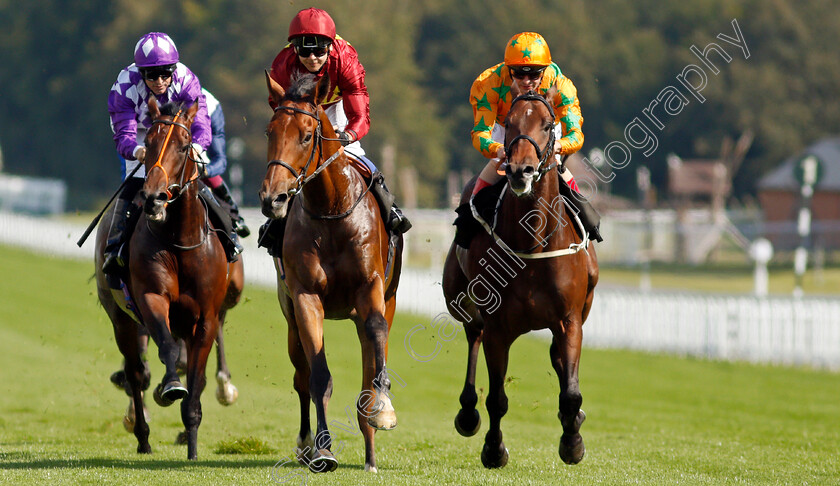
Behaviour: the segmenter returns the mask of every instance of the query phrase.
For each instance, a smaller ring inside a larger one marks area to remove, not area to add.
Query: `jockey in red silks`
[[[270,75],[284,90],[290,87],[294,76],[311,73],[318,79],[327,75],[331,83],[323,106],[330,121],[341,139],[347,154],[361,161],[375,174],[377,170],[374,164],[366,157],[359,141],[368,133],[370,126],[369,96],[365,83],[365,71],[353,46],[336,34],[335,22],[325,10],[310,8],[301,11],[291,20],[288,37],[289,43],[278,53],[272,64]],[[383,216],[390,232],[403,233],[411,228],[411,223],[395,204],[390,204],[390,214]],[[372,192],[381,200],[394,200],[384,183],[374,185]]]

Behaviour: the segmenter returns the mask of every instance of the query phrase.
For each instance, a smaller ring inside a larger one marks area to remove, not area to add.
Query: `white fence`
[[[812,366],[840,370],[840,299],[775,297],[729,296],[634,291],[604,288],[597,290],[590,316],[584,328],[584,344],[588,346],[632,349],[673,353],[717,359]],[[75,243],[85,228],[84,224],[70,224],[56,220],[34,218],[0,212],[0,242],[25,247],[56,256],[92,260],[92,238],[80,250]],[[399,294],[399,310],[430,319],[446,311],[440,283],[440,271],[404,269]],[[273,287],[275,280],[273,264],[264,250],[256,248],[255,237],[243,240],[246,250],[244,256],[246,279],[251,284]],[[255,228],[263,218],[254,210],[245,210],[245,216]]]

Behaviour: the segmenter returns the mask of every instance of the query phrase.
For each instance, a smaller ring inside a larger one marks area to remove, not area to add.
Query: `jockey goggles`
[[[140,71],[144,79],[151,81],[155,81],[160,78],[167,79],[171,77],[174,70],[174,65],[169,66],[158,66],[147,68],[141,68]]]
[[[543,73],[546,67],[532,67],[528,66],[522,67],[517,67],[509,66],[510,71],[513,78],[522,79],[527,78],[531,80],[535,80],[539,78]]]
[[[292,42],[298,55],[305,58],[313,54],[317,57],[321,57],[325,55],[331,42],[328,38],[317,36],[301,36],[292,40]]]

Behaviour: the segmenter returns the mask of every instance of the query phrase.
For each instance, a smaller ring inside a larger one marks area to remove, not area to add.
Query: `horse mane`
[[[286,99],[293,101],[306,101],[313,96],[317,83],[314,74],[308,73],[297,73],[291,77],[291,85],[286,93]]]
[[[168,102],[160,107],[160,111],[161,115],[165,116],[169,116],[173,117],[178,114],[179,110],[183,107],[181,103],[173,102]]]

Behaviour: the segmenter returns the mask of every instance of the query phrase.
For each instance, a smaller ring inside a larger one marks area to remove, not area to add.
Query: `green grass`
[[[312,484],[470,484],[837,484],[839,480],[840,408],[837,403],[840,375],[814,370],[713,362],[620,351],[584,349],[580,374],[587,420],[582,429],[588,453],[581,465],[565,466],[556,454],[561,430],[557,417],[558,382],[549,364],[547,343],[523,337],[513,346],[507,389],[510,409],[502,424],[511,462],[502,470],[485,471],[478,459],[488,418],[482,405],[483,429],[473,438],[458,437],[452,425],[463,380],[466,349],[462,335],[442,346],[439,356],[427,363],[416,362],[404,351],[403,338],[409,329],[430,319],[399,315],[392,330],[389,364],[407,384],[393,389],[399,421],[396,431],[377,433],[378,476],[363,473],[364,449],[361,438],[333,428],[334,436],[343,443],[337,472],[315,476],[294,463],[277,467],[274,476]],[[202,397],[204,417],[199,433],[199,461],[187,462],[185,446],[172,445],[181,425],[178,407],[159,408],[150,400],[152,455],[135,454],[136,440],[120,423],[128,400],[107,381],[120,362],[110,324],[96,300],[91,263],[51,259],[0,246],[0,380],[0,484],[272,484],[272,468],[292,454],[298,421],[297,398],[291,384],[293,371],[286,355],[285,323],[272,292],[248,286],[245,300],[230,313],[226,331],[229,364],[241,396],[236,404],[226,408],[215,402],[213,379]],[[329,321],[326,330],[327,351],[335,386],[328,419],[346,422],[345,409],[352,406],[360,385],[359,344],[351,323]],[[427,353],[435,343],[431,335],[414,342],[417,353]],[[153,383],[160,379],[162,368],[151,351]],[[477,382],[485,396],[487,381],[482,359]]]

